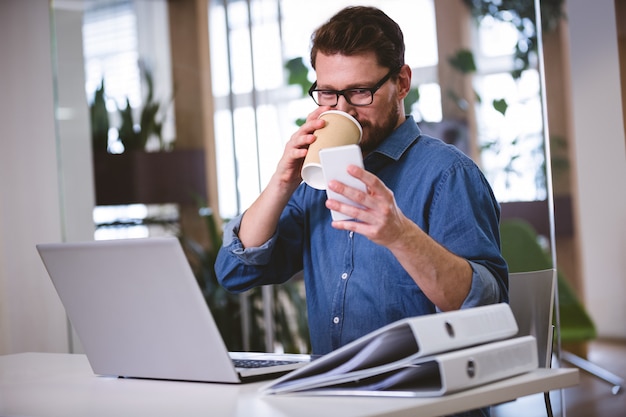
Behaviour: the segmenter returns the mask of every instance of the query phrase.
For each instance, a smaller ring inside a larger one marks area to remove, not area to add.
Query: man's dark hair
[[[379,65],[393,69],[401,67],[404,63],[405,44],[402,32],[398,24],[377,8],[371,7],[356,6],[344,8],[314,32],[311,38],[312,44],[310,57],[312,66],[315,70],[317,52],[327,55],[339,54],[350,56],[371,52],[375,53]]]

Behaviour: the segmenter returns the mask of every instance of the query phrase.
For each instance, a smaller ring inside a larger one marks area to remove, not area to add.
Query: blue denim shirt
[[[326,193],[312,188],[303,183],[295,192],[283,212],[275,235],[261,247],[244,248],[237,236],[241,215],[225,226],[224,242],[216,261],[215,268],[221,284],[230,291],[240,292],[259,285],[283,283],[300,270],[304,270],[309,325],[313,354],[324,354],[389,323],[406,317],[435,313],[437,309],[389,251],[361,235],[332,228],[330,211],[325,207]],[[473,268],[471,289],[461,308],[508,301],[508,270],[500,251],[499,222],[500,208],[487,181],[473,161],[456,148],[421,133],[411,116],[364,160],[365,168],[374,173],[394,192],[397,204],[403,213],[448,250],[468,260]]]

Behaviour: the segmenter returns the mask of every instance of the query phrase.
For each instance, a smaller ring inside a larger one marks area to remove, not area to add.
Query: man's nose
[[[353,109],[354,105],[353,107],[346,99],[344,95],[339,95],[337,103],[335,107],[336,110],[340,110],[349,113],[349,110]]]

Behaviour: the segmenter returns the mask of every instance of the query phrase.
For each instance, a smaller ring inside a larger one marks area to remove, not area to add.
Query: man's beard
[[[368,154],[377,148],[379,144],[383,142],[395,129],[398,121],[398,105],[395,101],[388,108],[389,111],[383,119],[383,123],[380,125],[373,125],[368,121],[360,121],[363,129],[364,135],[360,143],[360,146],[364,154]]]

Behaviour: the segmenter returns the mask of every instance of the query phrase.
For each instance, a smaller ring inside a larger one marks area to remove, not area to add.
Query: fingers
[[[290,147],[300,149],[306,149],[309,145],[315,141],[314,132],[324,126],[326,122],[318,118],[321,113],[329,109],[327,106],[317,108],[307,116],[305,123],[293,134],[287,146]],[[298,155],[304,156],[307,152],[298,152]]]
[[[302,163],[307,153],[309,145],[315,141],[314,131],[325,126],[326,121],[318,119],[319,114],[329,108],[327,107],[319,107],[308,115],[306,121],[291,137],[285,146],[283,153],[275,173],[281,182],[297,183],[301,182],[300,171]]]
[[[381,233],[387,233],[395,228],[400,213],[397,209],[393,192],[387,188],[381,180],[374,175],[356,166],[349,166],[348,170],[349,174],[365,183],[367,192],[365,192],[336,181],[332,181],[328,184],[328,188],[354,202],[358,207],[335,200],[326,200],[326,207],[332,210],[337,211],[357,220],[357,224],[348,222],[334,222],[332,226],[340,229],[357,231],[376,241],[381,240]]]
[[[362,181],[366,184],[366,191],[354,188],[335,180],[329,182],[328,188],[336,193],[345,197],[356,204],[356,206],[331,199],[327,200],[326,205],[329,209],[343,213],[350,217],[363,221],[369,222],[368,211],[375,211],[376,203],[371,197],[370,185],[375,186],[370,178],[365,178],[367,181],[363,181],[363,170],[355,166],[350,166],[355,168],[356,171],[347,170],[351,175]]]
[[[349,174],[363,182],[365,184],[367,192],[364,192],[355,188],[350,187],[337,181],[331,181],[328,186],[332,190],[343,195],[350,200],[363,206],[368,207],[370,206],[373,199],[371,197],[389,194],[392,196],[392,192],[384,185],[380,179],[373,174],[355,165],[349,165],[347,169]]]
[[[347,169],[349,174],[363,182],[366,186],[369,194],[379,194],[385,191],[391,192],[377,176],[369,172],[364,169],[354,165],[349,165]]]

